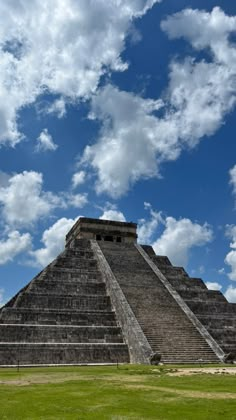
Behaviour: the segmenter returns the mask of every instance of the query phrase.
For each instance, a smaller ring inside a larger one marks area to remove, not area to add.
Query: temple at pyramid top
[[[94,239],[98,241],[106,241],[122,243],[137,243],[137,223],[128,222],[130,223],[124,222],[96,219],[81,217],[76,222],[66,236],[66,248],[74,246],[74,240],[79,239]]]

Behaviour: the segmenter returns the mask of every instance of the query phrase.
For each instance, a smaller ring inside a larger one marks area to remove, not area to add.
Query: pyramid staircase
[[[199,278],[191,278],[182,267],[176,267],[172,265],[167,257],[157,256],[155,254],[151,247],[148,247],[149,255],[153,261],[183,299],[188,306],[220,346],[226,355],[236,356],[236,304],[228,302],[224,296],[220,291],[208,290],[204,282]]]
[[[115,314],[111,307],[110,298],[107,294],[105,284],[88,240],[82,239],[77,241],[77,246],[66,250],[12,299],[2,310],[0,314],[0,365],[46,365],[57,364],[118,363],[129,362],[128,346],[124,343],[121,330],[117,322]]]
[[[151,347],[153,352],[161,353],[161,361],[165,363],[197,363],[200,361],[206,363],[219,362],[219,359],[208,343],[191,321],[146,261],[140,254],[137,248],[134,244],[121,244],[103,242],[99,242],[99,245],[129,304]]]

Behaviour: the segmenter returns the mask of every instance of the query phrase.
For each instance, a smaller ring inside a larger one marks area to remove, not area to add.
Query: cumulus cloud
[[[73,174],[72,181],[72,187],[73,189],[77,188],[77,187],[85,182],[86,175],[85,171],[80,171]]]
[[[225,293],[225,296],[228,301],[232,303],[236,303],[236,288],[234,288],[231,284],[227,289]]]
[[[228,277],[232,280],[236,281],[236,225],[228,225],[226,228],[226,236],[233,240],[232,241],[230,244],[230,248],[233,249],[227,254],[225,259],[225,263],[231,267],[231,271],[232,272],[228,273]]]
[[[196,50],[208,49],[212,61],[201,60],[197,62],[195,59],[188,57],[183,61],[175,61],[171,64],[170,71],[170,81],[168,90],[170,103],[177,113],[176,116],[181,113],[180,127],[183,140],[187,140],[190,146],[195,145],[202,136],[207,135],[212,135],[219,127],[222,124],[225,114],[231,111],[236,101],[235,79],[236,73],[236,52],[235,45],[231,42],[229,38],[232,33],[236,31],[236,17],[228,17],[219,7],[215,7],[210,14],[204,11],[188,9],[167,18],[162,24],[162,28],[168,35],[171,39],[176,38],[184,38],[191,43]]]
[[[53,139],[51,135],[49,134],[47,129],[43,129],[43,131],[42,131],[37,139],[36,151],[40,152],[41,151],[54,151],[57,149],[58,145],[53,142]]]
[[[8,181],[8,185],[0,188],[0,203],[2,206],[2,213],[5,220],[11,225],[22,226],[26,226],[31,224],[41,217],[48,215],[53,208],[62,205],[61,200],[51,192],[44,192],[42,188],[43,184],[43,179],[42,174],[32,171],[23,171],[23,172],[12,176]]]
[[[67,193],[65,196],[67,202],[67,206],[75,207],[76,208],[81,208],[85,206],[88,202],[87,195],[86,193],[80,194],[73,194]]]
[[[0,241],[0,265],[1,265],[13,260],[15,257],[21,253],[28,251],[31,247],[31,234],[27,233],[21,235],[18,231],[12,231],[8,233],[8,235],[7,239],[3,240]]]
[[[222,289],[222,285],[217,282],[207,282],[205,283],[208,289],[211,290],[217,290],[215,291],[219,290],[218,291]]]
[[[30,0],[0,2],[1,27],[0,32],[0,59],[1,63],[0,76],[0,144],[6,143],[13,146],[19,142],[23,136],[19,131],[17,123],[19,112],[24,106],[34,103],[38,96],[46,92],[62,97],[66,101],[76,101],[81,97],[88,98],[97,88],[101,76],[110,70],[121,71],[127,69],[127,64],[121,60],[121,53],[125,46],[125,39],[133,19],[141,16],[159,0],[111,0],[62,0]],[[53,104],[61,116],[64,114],[64,107],[62,102]]]
[[[183,38],[190,42],[196,50],[200,50],[207,48],[211,48],[215,56],[221,61],[228,60],[228,54],[231,53],[234,58],[236,58],[236,54],[233,49],[233,45],[230,45],[228,40],[230,33],[236,31],[236,16],[228,16],[218,7],[214,7],[212,12],[203,11],[196,9],[195,10],[188,8],[169,17],[161,24],[162,29],[167,33],[170,39]],[[226,47],[225,52],[223,49],[224,45]]]
[[[92,111],[89,118],[96,118],[103,121],[103,126],[99,140],[95,145],[86,147],[82,161],[84,163],[89,163],[98,172],[98,180],[96,186],[97,193],[105,192],[109,193],[112,197],[118,197],[127,191],[130,182],[135,182],[141,177],[147,177],[155,176],[157,172],[157,166],[156,153],[161,159],[168,154],[169,158],[177,158],[178,151],[175,147],[175,139],[167,134],[172,131],[172,127],[165,123],[161,128],[158,119],[152,114],[161,107],[161,101],[146,100],[131,93],[120,91],[113,86],[107,85],[92,99]]]
[[[155,241],[152,245],[157,255],[167,255],[171,261],[174,265],[185,266],[187,265],[189,253],[192,247],[204,245],[212,240],[213,236],[212,230],[208,224],[201,225],[186,218],[178,220],[172,217],[166,217],[165,224],[165,228],[160,238]]]
[[[160,171],[160,166],[163,162],[177,159],[182,150],[195,147],[202,137],[213,135],[223,122],[225,115],[231,111],[235,105],[236,99],[235,79],[236,75],[236,52],[234,44],[230,39],[230,34],[236,31],[236,17],[229,17],[220,8],[214,8],[211,13],[203,11],[188,9],[167,18],[162,24],[162,28],[171,39],[183,37],[197,50],[207,50],[209,57],[209,61],[202,59],[198,61],[192,57],[186,57],[182,60],[173,60],[170,66],[169,79],[169,84],[163,101],[158,100],[144,99],[132,93],[121,91],[110,85],[103,87],[93,97],[90,117],[102,121],[102,129],[97,143],[86,147],[82,162],[91,165],[98,175],[96,189],[98,193],[106,192],[115,198],[125,193],[131,184],[142,178],[158,176]],[[162,116],[157,112],[162,108]]]
[[[149,244],[154,234],[156,234],[157,229],[160,223],[164,223],[164,221],[161,215],[161,212],[157,212],[153,210],[151,205],[150,204],[150,203],[145,202],[144,205],[145,209],[150,211],[150,217],[148,220],[144,219],[140,219],[138,222],[137,235],[138,233],[138,242],[142,244]]]
[[[76,221],[76,219],[61,218],[54,223],[51,227],[44,231],[41,242],[42,242],[44,246],[37,250],[31,252],[30,254],[32,258],[33,264],[44,267],[52,261],[59,253],[63,251],[65,243],[65,237],[73,225]]]
[[[126,219],[124,215],[121,211],[113,209],[107,209],[109,210],[104,210],[103,214],[99,218],[99,219],[104,220],[110,220],[124,222],[126,221]]]
[[[55,208],[82,207],[87,203],[87,194],[78,194],[74,195],[70,193],[66,193],[62,192],[57,194],[57,195],[49,191],[45,192],[43,189],[43,178],[42,174],[34,171],[23,171],[23,172],[12,176],[8,178],[8,182],[4,186],[0,187],[0,204],[3,218],[10,225],[22,227],[31,225],[41,218],[50,215]]]

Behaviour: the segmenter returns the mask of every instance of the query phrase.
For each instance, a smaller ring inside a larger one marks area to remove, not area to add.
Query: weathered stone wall
[[[106,287],[89,242],[85,240],[77,240],[77,247],[66,250],[44,270],[28,285],[18,293],[14,299],[0,311],[0,365],[16,365],[19,361],[21,365],[105,363],[118,363],[129,362],[128,346],[124,343],[121,329],[117,324],[115,314],[111,307],[110,298],[107,294]]]
[[[80,239],[84,238],[89,239],[98,239],[98,236],[101,240],[105,240],[109,237],[116,242],[121,242],[130,243],[136,242],[137,238],[137,232],[136,234],[137,225],[133,223],[130,223],[105,220],[84,218],[80,218],[75,224],[66,236],[66,247],[74,246],[74,242],[76,239]]]
[[[114,308],[129,349],[131,363],[138,363],[149,364],[153,352],[150,345],[147,340],[127,300],[112,271],[96,241],[92,241],[92,247],[99,263],[101,271],[103,274],[111,301]]]

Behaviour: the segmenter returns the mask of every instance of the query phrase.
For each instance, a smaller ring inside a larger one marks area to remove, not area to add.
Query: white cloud
[[[211,290],[217,290],[215,291],[219,290],[218,291],[222,289],[222,285],[217,282],[207,282],[205,283],[208,289]]]
[[[72,188],[77,188],[77,187],[85,182],[86,175],[85,171],[80,171],[73,174],[72,181]]]
[[[96,90],[101,76],[110,70],[121,71],[127,69],[127,63],[122,61],[121,54],[125,46],[125,39],[133,19],[142,16],[157,0],[150,1],[140,0],[78,0],[30,0],[23,0],[19,1],[11,0],[7,2],[0,2],[1,27],[0,32],[0,90],[1,94],[0,105],[0,143],[7,143],[14,145],[21,140],[22,136],[18,130],[17,121],[19,112],[24,106],[34,103],[38,96],[45,92],[61,96],[66,101],[77,101],[80,97],[87,98]],[[64,114],[63,104],[58,102],[55,106],[59,112],[59,116]]]
[[[33,225],[39,218],[49,216],[55,208],[82,207],[87,203],[87,194],[72,194],[68,192],[60,192],[56,195],[49,191],[45,192],[43,189],[43,177],[41,173],[30,171],[23,171],[23,172],[12,176],[8,178],[8,183],[4,182],[4,186],[0,187],[0,204],[2,208],[2,214],[7,224],[20,227]]]
[[[0,241],[0,265],[1,265],[13,260],[19,254],[29,250],[31,247],[31,234],[27,233],[21,235],[18,231],[12,231],[8,233],[8,238]],[[0,291],[0,303],[1,301],[1,289]]]
[[[193,222],[189,219],[185,218],[178,220],[172,217],[167,217],[165,221],[165,229],[160,238],[155,241],[152,245],[157,255],[167,255],[168,257],[174,265],[186,266],[188,260],[189,252],[192,247],[204,245],[212,240],[213,234],[211,229],[208,224],[201,225]]]
[[[82,194],[74,194],[67,193],[69,194],[66,194],[67,205],[73,207],[81,208],[85,206],[88,202],[87,195],[86,193]]]
[[[2,206],[2,213],[4,218],[10,225],[19,226],[26,226],[31,224],[40,218],[40,217],[48,215],[54,208],[63,204],[60,198],[50,192],[45,192],[42,190],[43,182],[42,174],[32,171],[23,171],[23,172],[12,176],[8,181],[8,185],[0,188],[0,203]]]
[[[65,99],[61,97],[53,102],[46,110],[46,112],[50,114],[54,114],[57,115],[58,118],[63,118],[66,114],[66,104]]]
[[[45,230],[42,236],[42,240],[41,240],[44,245],[44,247],[37,250],[31,252],[30,254],[33,259],[33,263],[35,263],[40,266],[44,267],[52,261],[59,253],[63,251],[65,244],[65,237],[77,219],[72,219],[62,218],[55,222],[49,229]]]
[[[108,209],[103,212],[102,216],[99,217],[99,219],[106,220],[110,220],[124,222],[126,221],[124,214],[120,211],[113,209]]]
[[[145,209],[149,210],[150,212],[150,216],[151,216],[149,220],[144,219],[140,219],[138,222],[137,235],[138,233],[138,242],[142,244],[146,244],[150,243],[150,241],[154,234],[156,234],[156,231],[160,222],[162,223],[164,222],[160,212],[157,212],[153,210],[150,204],[150,203],[145,202],[144,205]]]
[[[220,8],[216,7],[209,13],[204,11],[188,9],[167,18],[162,24],[162,28],[168,35],[171,39],[183,37],[197,50],[208,49],[212,62],[202,60],[198,62],[188,56],[183,62],[174,61],[171,66],[169,90],[169,99],[171,105],[181,117],[180,124],[181,135],[184,141],[187,140],[190,146],[196,144],[201,137],[205,135],[212,135],[220,126],[226,113],[230,112],[235,104],[236,98],[235,82],[236,72],[236,50],[234,44],[230,42],[229,35],[236,30],[236,17],[228,17]]]
[[[225,293],[225,296],[228,301],[232,303],[236,303],[236,288],[234,288],[231,284],[227,289]]]
[[[98,143],[86,147],[82,162],[90,164],[97,173],[98,177],[96,188],[98,193],[106,192],[113,197],[117,197],[125,193],[131,184],[142,178],[154,177],[159,175],[161,163],[177,159],[182,150],[195,147],[202,137],[213,135],[223,122],[225,115],[232,110],[236,102],[235,80],[236,76],[236,51],[234,45],[229,39],[229,35],[236,30],[236,18],[227,17],[218,7],[210,13],[203,11],[187,9],[166,19],[162,24],[162,29],[172,38],[184,37],[198,50],[207,48],[212,61],[203,60],[198,61],[191,57],[187,57],[180,61],[174,60],[170,66],[169,85],[165,95],[165,103],[159,100],[144,99],[134,94],[122,91],[110,85],[106,86],[98,91],[93,97],[90,118],[95,118],[103,122]],[[158,110],[163,107],[162,117],[158,117]]]
[[[36,149],[38,152],[41,151],[54,151],[57,149],[58,145],[53,142],[53,139],[51,135],[49,134],[47,129],[43,129],[43,131],[42,131],[37,139],[37,142]]]
[[[234,165],[234,167],[229,171],[230,177],[230,184],[231,184],[233,188],[233,192],[236,197],[236,165]]]
[[[212,12],[208,12],[195,9],[187,9],[168,17],[161,25],[162,29],[167,32],[170,39],[184,38],[192,44],[195,49],[200,50],[210,47],[214,55],[221,62],[228,61],[228,54],[232,54],[232,58],[236,59],[236,54],[233,49],[233,45],[230,45],[228,40],[229,34],[236,31],[236,16],[228,16],[218,7],[214,7]]]
[[[97,118],[103,121],[103,126],[98,143],[92,146],[87,146],[85,150],[82,162],[91,164],[94,169],[98,172],[98,179],[96,187],[98,193],[107,192],[113,197],[117,197],[126,192],[130,183],[137,181],[141,177],[147,177],[155,176],[157,172],[157,164],[156,155],[158,155],[160,160],[165,160],[168,154],[169,159],[176,159],[178,152],[175,146],[175,138],[167,134],[173,131],[172,127],[166,123],[160,124],[158,119],[152,114],[161,107],[161,101],[146,100],[133,94],[121,91],[110,85],[108,85],[99,91],[99,94],[93,97],[91,118]]]
[[[225,263],[231,267],[231,271],[228,275],[228,277],[232,280],[236,281],[236,225],[229,225],[227,226],[226,227],[226,236],[227,236],[232,239],[232,242],[230,243],[230,247],[232,250],[227,254],[225,259]]]

